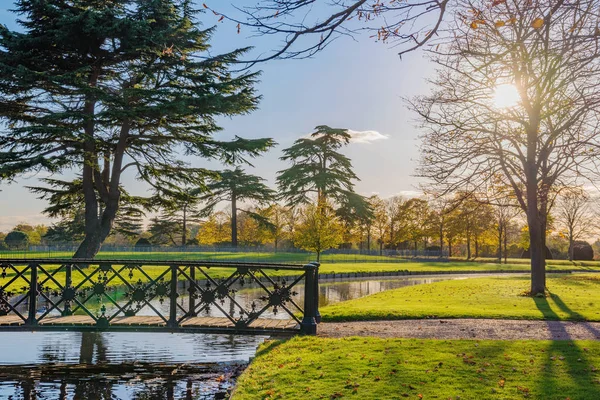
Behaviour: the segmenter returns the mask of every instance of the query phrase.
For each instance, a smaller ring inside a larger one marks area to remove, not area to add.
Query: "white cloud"
[[[365,144],[369,144],[375,141],[388,139],[390,137],[379,132],[374,130],[360,131],[356,131],[349,129],[347,131],[351,137],[350,142],[353,143]],[[310,139],[312,137],[312,133],[308,133],[302,137]]]
[[[350,129],[347,131],[351,136],[351,143],[364,143],[368,144],[375,141],[388,139],[389,137],[377,131],[372,130],[362,131],[355,131]]]
[[[399,192],[395,195],[407,198],[414,198],[423,196],[423,192],[414,190],[404,190]]]

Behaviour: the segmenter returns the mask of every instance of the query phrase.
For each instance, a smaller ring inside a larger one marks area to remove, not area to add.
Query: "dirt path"
[[[574,322],[552,321],[512,320],[477,319],[434,319],[424,320],[379,321],[332,323],[320,323],[318,329],[318,335],[325,337],[368,336],[387,338],[471,339],[500,339],[513,340],[517,339],[552,340],[600,340],[600,322]]]

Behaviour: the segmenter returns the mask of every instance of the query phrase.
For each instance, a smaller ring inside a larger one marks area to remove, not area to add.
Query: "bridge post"
[[[301,333],[308,335],[315,335],[317,331],[316,312],[317,314],[317,302],[315,298],[315,290],[319,284],[315,282],[318,278],[317,273],[318,267],[312,263],[304,265],[305,276],[304,309],[304,316],[301,325]]]
[[[319,309],[319,293],[320,295],[319,286],[319,271],[320,263],[318,262],[313,262],[312,265],[313,263],[316,267],[315,276],[315,286],[314,293],[316,305],[315,308],[315,320],[318,325],[321,321],[321,315]]]
[[[38,280],[38,265],[33,263],[29,264],[30,272],[30,286],[29,297],[28,312],[27,325],[33,326],[37,325],[36,315],[37,309]]]
[[[65,284],[63,292],[63,299],[66,294],[72,291],[72,264],[67,264],[65,274]],[[65,306],[62,315],[67,316],[72,315],[71,306],[71,299],[64,301]]]
[[[190,268],[190,276],[191,280],[188,292],[189,292],[189,299],[188,316],[193,317],[197,316],[197,313],[195,312],[196,304],[195,300],[196,286],[196,267],[192,265]]]
[[[178,265],[170,265],[171,272],[170,293],[169,292],[170,302],[169,313],[170,311],[169,321],[168,325],[172,328],[176,328],[178,324],[177,321],[177,297],[178,299],[177,287],[178,279],[177,281]]]

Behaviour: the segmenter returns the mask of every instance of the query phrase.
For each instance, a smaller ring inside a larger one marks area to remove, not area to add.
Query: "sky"
[[[325,125],[352,130],[357,139],[342,151],[352,160],[356,174],[361,180],[356,183],[356,192],[365,195],[379,194],[382,198],[398,194],[413,195],[418,192],[419,180],[414,175],[419,153],[418,130],[415,126],[414,115],[408,110],[402,98],[426,93],[428,88],[425,78],[433,72],[433,65],[419,53],[406,54],[401,60],[392,46],[374,42],[366,36],[339,39],[322,52],[310,59],[298,60],[276,60],[256,66],[262,71],[257,91],[262,97],[258,110],[249,115],[231,118],[220,118],[219,123],[225,129],[216,136],[222,140],[236,135],[247,138],[272,137],[279,144],[267,154],[253,161],[253,167],[248,167],[246,171],[264,177],[273,188],[277,171],[287,168],[288,164],[280,160],[281,150],[291,145],[293,141],[312,132],[317,125]],[[35,224],[52,222],[41,213],[47,202],[38,199],[24,187],[38,184],[39,175],[20,179],[13,184],[0,184],[0,231],[7,231],[20,222]],[[198,17],[205,27],[217,26],[211,45],[214,54],[250,45],[254,46],[256,54],[275,48],[281,43],[279,37],[251,37],[250,31],[237,34],[234,24],[221,23],[210,13]],[[11,7],[9,0],[0,0],[0,23],[17,30],[16,15],[8,11]],[[147,188],[131,176],[126,176],[124,184],[134,194],[144,194]],[[200,159],[189,160],[193,165],[218,169],[223,167],[218,163]],[[211,7],[227,7],[223,0],[204,0]]]

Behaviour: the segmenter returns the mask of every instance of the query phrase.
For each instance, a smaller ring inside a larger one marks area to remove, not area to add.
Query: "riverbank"
[[[574,274],[563,276],[549,276],[547,280],[548,290],[545,297],[531,297],[526,295],[530,282],[527,276],[519,276],[484,278],[472,278],[464,280],[452,280],[391,290],[379,293],[359,299],[334,304],[320,309],[323,321],[330,322],[433,318],[475,318],[591,321],[600,321],[600,275]]]

